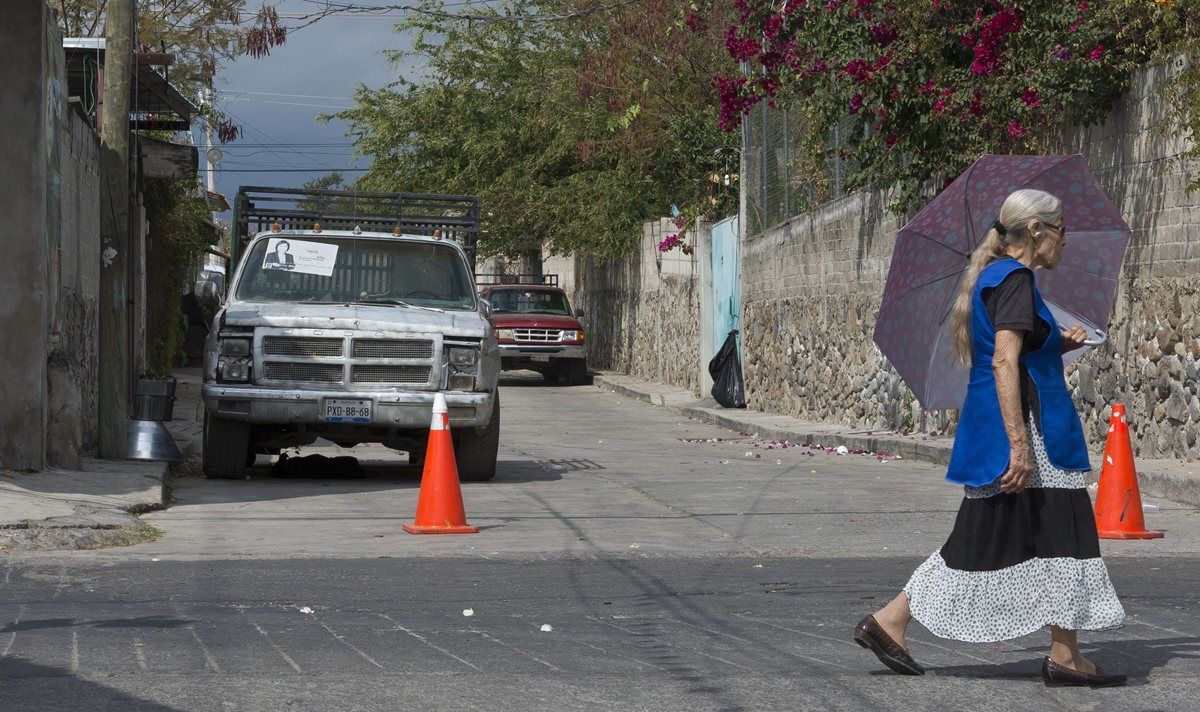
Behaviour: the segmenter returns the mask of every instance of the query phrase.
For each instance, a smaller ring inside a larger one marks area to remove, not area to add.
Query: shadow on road
[[[395,462],[362,460],[359,463],[366,476],[343,478],[317,477],[310,476],[293,478],[273,476],[270,464],[249,468],[243,480],[209,480],[202,477],[184,477],[177,480],[173,505],[264,502],[287,499],[298,499],[350,491],[358,493],[378,493],[419,489],[422,472],[421,466]],[[465,487],[497,487],[535,482],[549,482],[561,480],[565,473],[588,468],[585,461],[542,462],[533,460],[499,460],[495,478],[489,482],[461,483]]]
[[[175,708],[136,698],[114,689],[87,681],[62,668],[35,664],[16,656],[0,658],[0,695],[0,710],[63,710],[86,709],[92,712],[177,712]]]
[[[70,618],[58,618],[35,620],[26,620],[0,628],[0,634],[59,628],[73,628],[82,627],[105,628],[171,629],[178,628],[192,623],[192,621],[161,615],[151,615],[131,618],[124,618],[93,621],[82,621]]]
[[[591,386],[593,376],[589,373],[585,384],[580,384],[572,386],[559,382],[551,383],[546,381],[542,375],[531,371],[511,371],[502,373],[499,382],[500,387],[523,388],[578,388],[584,386]]]

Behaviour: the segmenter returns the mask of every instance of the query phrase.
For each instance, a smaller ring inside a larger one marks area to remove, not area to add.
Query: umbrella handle
[[[1085,340],[1083,344],[1090,346],[1100,345],[1106,343],[1108,339],[1108,334],[1102,330],[1096,329],[1097,338]]]

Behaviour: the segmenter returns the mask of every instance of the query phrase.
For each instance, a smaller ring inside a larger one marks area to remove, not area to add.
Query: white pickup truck
[[[239,478],[258,454],[278,454],[281,449],[309,444],[320,438],[348,447],[362,443],[377,443],[421,457],[426,444],[434,393],[444,393],[448,406],[460,479],[467,481],[489,480],[495,475],[500,420],[499,393],[500,352],[489,319],[489,306],[478,298],[467,252],[454,240],[412,234],[322,229],[316,224],[311,229],[267,230],[249,239],[205,345],[203,396],[204,403],[203,472],[210,478]]]

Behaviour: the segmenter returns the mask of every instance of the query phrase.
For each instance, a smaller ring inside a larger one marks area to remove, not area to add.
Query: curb
[[[808,445],[819,444],[828,447],[845,446],[850,449],[898,455],[903,459],[912,459],[938,464],[948,464],[953,442],[951,438],[881,434],[853,431],[832,424],[808,423],[785,416],[778,416],[754,411],[701,406],[691,393],[676,388],[677,393],[663,393],[641,388],[613,379],[614,374],[597,373],[594,378],[595,385],[606,390],[666,408],[672,412],[712,423],[731,430],[754,434],[766,439],[781,440]]]
[[[916,460],[938,465],[948,465],[954,439],[945,437],[902,436],[891,433],[873,434],[847,430],[836,425],[801,421],[794,418],[755,411],[706,406],[691,393],[679,388],[646,382],[643,388],[633,377],[599,372],[594,375],[594,385],[617,394],[667,408],[671,412],[705,421],[734,431],[754,434],[766,439],[829,447],[845,446],[850,449],[898,455],[903,459]],[[1200,508],[1200,473],[1200,463],[1190,465],[1168,460],[1144,460],[1137,464],[1138,485],[1141,496],[1167,500]],[[1094,471],[1087,476],[1088,483],[1097,482],[1100,474]]]

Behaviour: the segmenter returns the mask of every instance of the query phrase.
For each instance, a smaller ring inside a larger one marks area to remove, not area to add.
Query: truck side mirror
[[[584,317],[584,310],[581,308],[575,308],[574,313],[575,317],[580,318]]]
[[[207,280],[200,280],[195,283],[193,291],[198,304],[203,307],[214,309],[220,307],[220,297],[217,286],[214,282]]]
[[[490,319],[492,316],[492,308],[489,302],[485,299],[481,298],[480,301],[480,306],[481,312],[484,318]]]

